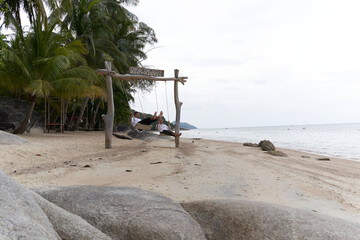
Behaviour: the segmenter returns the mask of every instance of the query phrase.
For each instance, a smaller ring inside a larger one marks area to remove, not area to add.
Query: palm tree
[[[2,49],[1,54],[4,63],[1,67],[0,72],[0,76],[7,84],[15,96],[27,98],[30,102],[26,117],[19,127],[13,133],[25,133],[36,102],[39,97],[44,97],[48,96],[52,93],[60,94],[67,90],[74,95],[80,95],[84,93],[80,90],[88,89],[91,84],[90,80],[96,80],[97,76],[93,70],[86,66],[86,60],[81,56],[87,52],[80,41],[76,41],[66,44],[68,39],[54,32],[54,28],[58,25],[54,22],[49,24],[45,29],[39,17],[32,23],[32,31],[25,36],[18,35],[10,44],[10,49]]]
[[[20,26],[21,31],[22,29],[22,25],[20,13],[22,8],[25,11],[31,24],[34,22],[37,17],[40,17],[40,21],[46,25],[47,23],[47,17],[45,8],[42,0],[2,0],[2,6],[6,6],[7,10],[6,12],[2,12],[5,16],[5,20],[4,22],[6,26],[9,26],[11,22],[10,18],[9,20],[9,15],[11,15],[17,22]]]

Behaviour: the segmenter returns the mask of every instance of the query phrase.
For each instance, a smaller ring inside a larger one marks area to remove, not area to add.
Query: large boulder
[[[72,240],[94,240],[92,239],[101,240],[111,240],[111,238],[107,236],[103,233],[78,216],[68,212],[43,198],[33,191],[33,197],[48,217],[54,228],[61,238],[61,239]]]
[[[36,190],[41,196],[68,211],[81,217],[113,239],[133,239],[182,240],[191,239],[204,240],[206,239],[199,224],[178,204],[167,198],[158,194],[142,190],[136,188],[103,186],[99,187],[91,186],[75,186],[73,187],[63,187],[48,189],[38,189]]]
[[[260,146],[263,151],[275,151],[275,147],[272,142],[271,142],[268,140],[264,140],[260,141],[258,145]]]
[[[360,236],[360,225],[342,220],[308,211],[279,206],[271,204],[256,202],[228,200],[216,200],[212,201],[200,201],[181,204],[198,222],[202,227],[208,240],[261,240],[266,239],[289,240],[295,239],[328,240],[358,240]]]
[[[17,144],[15,145],[26,143],[27,141],[26,139],[16,135],[2,131],[0,129],[0,144],[9,145],[10,145]]]
[[[15,127],[15,128],[19,127],[21,123],[25,118],[28,108],[28,102],[23,100],[15,99],[17,98],[0,97],[0,126],[4,126],[2,130],[6,130]],[[35,127],[43,127],[44,120],[42,115],[40,114],[35,110],[34,110],[33,114],[30,120],[30,124],[32,124],[36,122]]]
[[[0,171],[0,239],[16,239],[39,240],[56,240],[60,239],[49,220],[32,196],[32,194],[29,190],[13,181]]]

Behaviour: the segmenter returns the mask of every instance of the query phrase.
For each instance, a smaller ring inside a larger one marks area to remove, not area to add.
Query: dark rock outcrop
[[[263,151],[275,151],[275,146],[268,140],[264,140],[260,141],[258,145],[262,148]]]
[[[26,101],[13,98],[4,97],[0,97],[0,122],[3,126],[7,128],[8,129],[0,129],[3,130],[7,130],[14,127],[16,128],[20,126],[21,123],[25,118],[28,108],[28,102]],[[38,113],[38,112],[34,110],[33,114],[30,121],[30,125],[31,125],[36,122],[35,127],[43,127],[44,122],[43,117],[43,116]]]
[[[287,154],[284,153],[280,151],[274,150],[276,151],[268,151],[269,154],[274,156],[287,157]]]
[[[226,200],[214,200],[212,201],[202,201],[186,203],[182,204],[185,209],[199,222],[203,229],[208,240],[216,240],[220,239],[233,240],[246,240],[250,239],[257,240],[267,239],[288,240],[297,239],[326,240],[355,240],[359,239],[360,233],[360,225],[358,224],[318,214],[313,212],[274,205],[265,203],[257,202]]]
[[[58,240],[60,239],[58,235],[54,230],[52,225],[45,214],[37,203],[33,198],[31,192],[24,187],[16,183],[0,171],[0,239],[17,239],[40,240]]]
[[[112,187],[76,186],[72,187],[55,188],[48,190],[44,190],[38,189],[37,192],[46,199],[63,208],[68,211],[81,217],[113,239],[138,239],[136,240],[149,239],[165,240],[190,239],[205,240],[205,237],[199,224],[178,204],[165,197],[158,194],[134,188],[124,187]]]
[[[254,147],[259,147],[259,144],[253,143],[243,143],[243,146]]]

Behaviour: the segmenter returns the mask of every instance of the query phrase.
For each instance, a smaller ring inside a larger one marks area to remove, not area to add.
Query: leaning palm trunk
[[[100,106],[100,101],[99,101],[96,108],[94,113],[93,116],[92,120],[89,126],[89,129],[92,130],[93,130],[96,123],[98,111]]]
[[[32,99],[32,100],[29,104],[28,110],[25,118],[22,122],[20,126],[12,133],[17,134],[23,134],[27,129],[28,125],[30,122],[31,117],[33,113],[35,105],[35,100],[37,99]]]
[[[78,130],[82,119],[86,108],[88,103],[89,97],[86,97],[83,103],[82,108],[80,112],[80,114],[78,118],[76,119],[76,123],[74,127],[73,128],[74,130]]]

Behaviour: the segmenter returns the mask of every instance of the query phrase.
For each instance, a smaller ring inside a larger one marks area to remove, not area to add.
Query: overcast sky
[[[238,127],[360,122],[360,13],[360,0],[225,0],[221,1],[203,0],[154,0],[150,1],[140,0],[139,6],[130,9],[143,21],[154,29],[158,38],[157,48],[149,52],[147,60],[143,62],[145,66],[165,70],[165,76],[173,76],[173,69],[180,68],[180,75],[189,77],[188,82],[179,88],[180,99],[183,103],[181,120],[195,125],[200,128]],[[145,112],[151,112],[157,109],[155,91],[150,94],[139,94],[133,107],[141,111],[140,101]],[[157,83],[158,108],[164,110],[167,118],[165,83]],[[167,83],[170,121],[175,120],[175,109],[173,95],[173,83]]]

